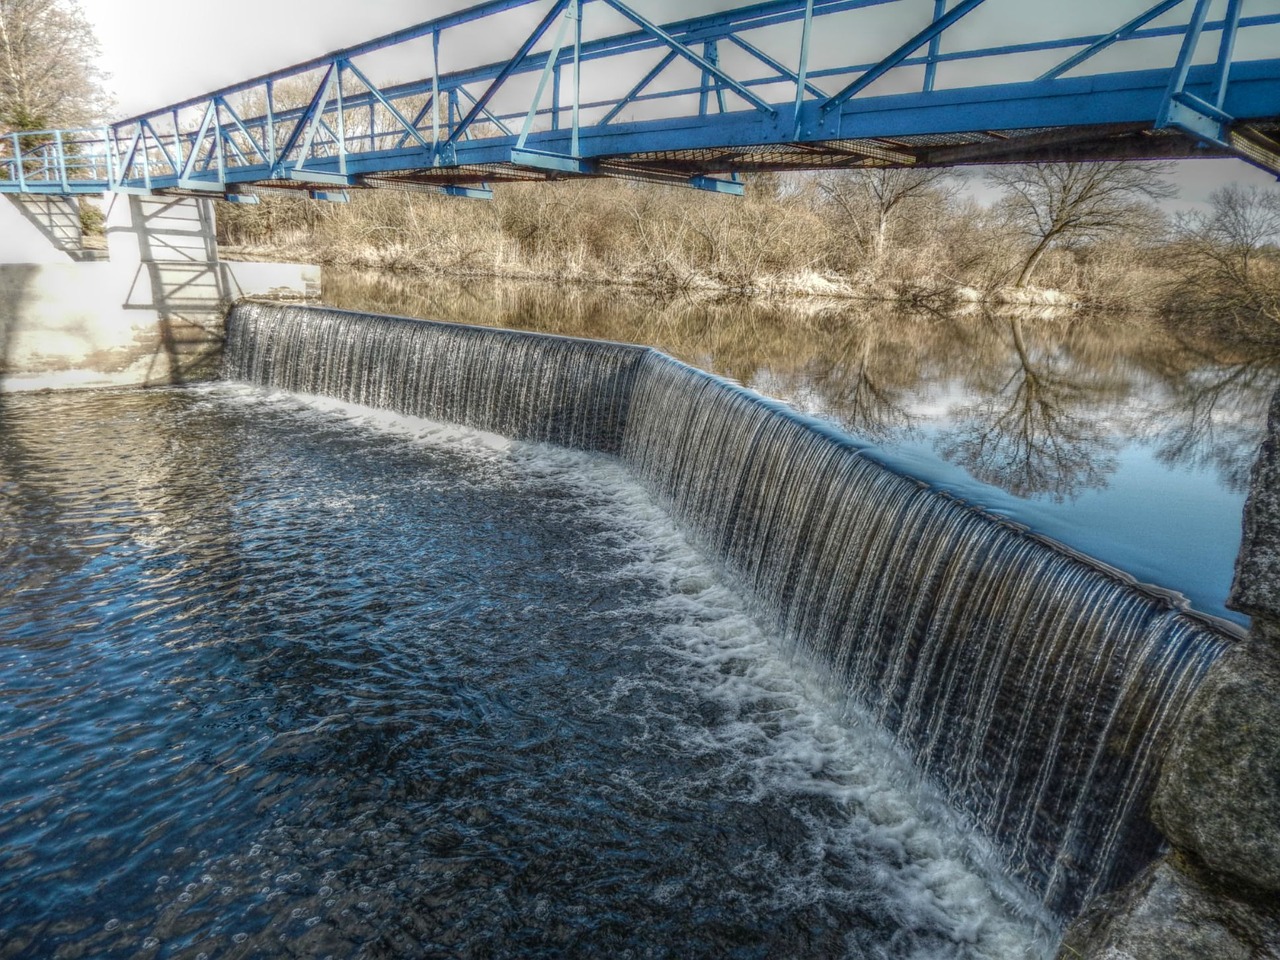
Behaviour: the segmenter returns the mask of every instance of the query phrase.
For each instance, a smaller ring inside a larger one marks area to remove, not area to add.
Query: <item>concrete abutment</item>
[[[78,238],[69,235],[71,207],[40,205],[39,210],[51,209],[48,230],[42,229],[30,204],[0,203],[0,389],[176,384],[207,375],[219,358],[226,312],[232,301],[247,296],[277,296],[294,299],[318,295],[319,268],[295,264],[225,263],[218,258],[213,201],[200,198],[111,195],[105,202],[108,260],[78,262],[74,255]]]

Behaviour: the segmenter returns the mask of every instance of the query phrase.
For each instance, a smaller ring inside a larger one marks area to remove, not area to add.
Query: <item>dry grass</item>
[[[828,181],[756,178],[741,199],[670,187],[605,180],[502,185],[489,203],[385,190],[358,191],[349,204],[324,204],[289,196],[265,196],[259,206],[225,206],[220,212],[220,241],[243,255],[300,260],[426,276],[490,277],[550,281],[564,285],[621,285],[665,290],[732,292],[770,299],[868,300],[908,303],[932,310],[951,310],[975,303],[1089,308],[1122,312],[1157,310],[1168,304],[1180,278],[1169,255],[1171,241],[1154,234],[1153,220],[1101,243],[1051,249],[1039,264],[1035,287],[1014,289],[1025,244],[997,210],[958,198],[956,190],[932,184],[916,192],[891,222],[847,200],[833,204]]]

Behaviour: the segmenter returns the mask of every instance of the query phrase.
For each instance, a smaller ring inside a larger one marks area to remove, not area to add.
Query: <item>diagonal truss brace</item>
[[[558,62],[571,23],[576,24],[574,50],[574,122],[572,134],[575,144],[571,154],[577,156],[576,142],[578,138],[577,120],[581,35],[581,9],[580,0],[570,0],[565,6],[560,25],[548,55],[528,112],[524,119],[523,125],[515,146],[515,150],[524,150],[549,82],[554,75],[558,80]],[[558,115],[559,107],[558,82],[553,95],[553,115]]]
[[[732,77],[706,58],[701,56],[657,25],[633,10],[621,0],[603,0],[606,4],[634,23],[647,33],[661,41],[681,56],[690,61],[701,70],[715,78],[760,111],[770,116],[776,116],[776,110],[745,86]]]
[[[185,187],[196,187],[193,177],[200,159],[201,145],[205,142],[211,126],[216,122],[216,105],[214,100],[210,100],[207,105],[202,122],[192,142],[191,150],[182,169],[178,179],[178,185]],[[220,156],[220,144],[215,143],[213,150],[214,155]],[[122,167],[122,181],[124,172],[128,170],[129,160]]]
[[[269,164],[271,161],[264,147],[251,133],[244,123],[242,119],[225,98],[218,95],[215,99],[215,109],[224,110],[232,122],[263,162]],[[243,162],[248,163],[247,159],[238,148],[234,141],[228,138],[228,142],[241,158]]]
[[[181,162],[175,159],[174,155],[169,150],[149,119],[144,119],[140,125],[146,133],[148,131],[170,167],[175,173],[179,171],[181,167]]]
[[[430,146],[417,130],[415,125],[409,122],[400,110],[392,104],[382,92],[348,59],[338,60],[339,69],[349,69],[368,91],[406,130],[406,137],[411,136],[418,141],[419,145],[425,148]]]
[[[514,136],[512,130],[496,115],[486,106],[481,108],[481,117],[491,123],[505,136]],[[477,98],[470,93],[465,87],[459,86],[453,92],[455,96],[460,95],[465,98],[474,106],[477,102]]]
[[[127,178],[129,172],[133,165],[144,131],[140,126],[135,132],[127,148],[123,153],[123,159],[118,161],[116,172],[116,180],[115,187],[122,185]],[[15,156],[20,158],[20,151],[17,145],[18,143],[17,134],[14,134]],[[20,174],[22,170],[22,164],[19,158],[18,166]],[[118,149],[119,139],[114,137]]]
[[[1055,79],[1116,43],[1125,39],[1148,23],[1184,2],[1184,0],[1161,0],[1161,1],[1115,30],[1097,40],[1084,50],[1063,61],[1037,78],[1037,82]]]
[[[305,111],[298,117],[285,143],[277,157],[273,174],[284,178],[283,164],[292,152],[297,148],[305,130],[311,128],[297,165],[300,169],[303,159],[309,150],[319,124],[320,116],[329,98],[328,94],[336,68],[336,64],[330,63]]]
[[[674,50],[670,50],[622,99],[618,101],[598,123],[599,126],[605,126],[613,120],[669,66],[677,59],[678,53]]]
[[[829,95],[815,84],[788,67],[748,41],[735,34],[731,34],[726,39],[777,73],[779,79],[786,80],[795,83],[803,82],[803,89],[814,96],[826,99]]]
[[[532,49],[569,4],[570,0],[557,0],[548,12],[522,44],[516,53],[504,66],[468,112],[453,130],[445,142],[445,147],[453,147],[467,132],[476,119],[484,113],[489,102],[501,87],[524,61]]]
[[[986,0],[965,0],[943,16],[935,19],[929,26],[922,30],[873,67],[824,102],[819,113],[824,117],[908,58],[921,47],[929,43],[962,18],[982,4]]]

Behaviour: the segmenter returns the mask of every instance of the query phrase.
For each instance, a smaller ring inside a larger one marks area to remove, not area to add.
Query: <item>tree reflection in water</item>
[[[1056,338],[1029,344],[1021,315],[1009,318],[991,318],[1012,345],[1001,357],[995,350],[988,354],[969,389],[982,399],[957,406],[950,414],[951,425],[940,432],[934,442],[939,454],[984,482],[996,485],[1019,497],[1047,495],[1057,502],[1074,497],[1084,490],[1104,488],[1118,464],[1119,439],[1111,432],[1112,409],[1132,390],[1132,380],[1114,365],[1099,366],[1082,359],[1068,344]]]
[[[768,395],[781,397],[804,411],[838,423],[855,435],[882,443],[897,441],[917,435],[923,415],[913,409],[916,388],[928,378],[928,355],[914,345],[928,338],[927,324],[917,318],[906,318],[906,322],[920,325],[913,338],[889,335],[893,327],[872,314],[842,317],[809,332],[816,338],[821,333],[826,347],[804,357],[798,369],[758,371],[746,385]],[[816,348],[820,345],[813,339],[808,342]]]
[[[1124,447],[1145,444],[1168,468],[1213,469],[1226,488],[1241,493],[1264,428],[1270,394],[1280,383],[1280,350],[1265,354],[1169,333],[1152,321],[1092,317],[1074,313],[1009,316],[912,314],[884,305],[803,299],[768,303],[746,299],[484,280],[460,282],[327,270],[324,301],[343,308],[653,345],[676,357],[784,401],[886,447],[929,439],[937,455],[1018,497],[1064,502],[1108,485]]]
[[[1197,364],[1166,379],[1166,392],[1134,418],[1134,431],[1155,446],[1157,458],[1166,465],[1214,469],[1225,488],[1243,495],[1248,489],[1254,453],[1266,433],[1263,427],[1272,395],[1280,386],[1280,347],[1233,348],[1215,344],[1183,344],[1186,356],[1199,360]]]

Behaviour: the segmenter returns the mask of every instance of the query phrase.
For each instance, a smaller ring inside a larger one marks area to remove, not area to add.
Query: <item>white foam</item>
[[[962,956],[1002,958],[1048,956],[1058,933],[1033,896],[1000,876],[995,856],[918,776],[906,754],[868,720],[828,700],[822,679],[800,659],[791,659],[748,613],[746,603],[727,584],[722,574],[686,541],[648,495],[628,478],[598,468],[588,482],[608,484],[609,519],[628,534],[619,552],[629,556],[626,574],[668,586],[656,603],[669,623],[661,639],[686,665],[681,680],[724,706],[726,714],[739,719],[683,730],[691,750],[736,751],[757,795],[822,795],[838,803],[849,815],[844,824],[811,823],[815,842],[852,851],[871,845],[886,853],[886,861],[907,864],[883,881],[898,891],[901,920],[947,931]],[[780,904],[808,902],[827,893],[817,888],[827,882],[793,877],[774,894]]]
[[[508,440],[499,436],[328,399],[224,384],[204,389],[219,401],[268,406],[299,416],[321,419],[342,428],[368,430],[483,461],[507,482],[539,484],[550,480],[574,490],[579,507],[601,524],[598,548],[616,553],[619,581],[638,580],[652,586],[645,610],[619,611],[617,617],[657,612],[665,625],[656,641],[675,664],[678,685],[672,686],[671,672],[623,678],[599,694],[606,708],[629,711],[629,704],[696,695],[720,707],[720,718],[711,722],[677,721],[683,749],[694,755],[732,756],[745,799],[822,797],[839,806],[842,818],[805,816],[810,863],[821,864],[829,850],[862,862],[871,850],[880,886],[894,891],[895,902],[886,905],[904,927],[942,931],[949,942],[945,949],[923,948],[918,960],[942,957],[1003,959],[1050,957],[1059,932],[1032,895],[1000,875],[994,854],[916,773],[904,751],[867,719],[830,700],[821,677],[799,658],[790,656],[758,621],[718,567],[698,552],[619,460],[601,455]],[[763,853],[740,869],[780,879],[771,895],[778,908],[841,897],[825,872],[783,871]],[[679,896],[675,891],[656,891],[658,898]],[[643,794],[646,785],[633,782],[631,789]]]
[[[512,441],[498,434],[368,407],[329,397],[270,389],[242,384],[220,382],[192,388],[197,392],[222,401],[247,406],[265,405],[280,411],[301,415],[308,413],[318,414],[321,421],[359,427],[455,451],[486,450],[501,452],[511,447]]]

